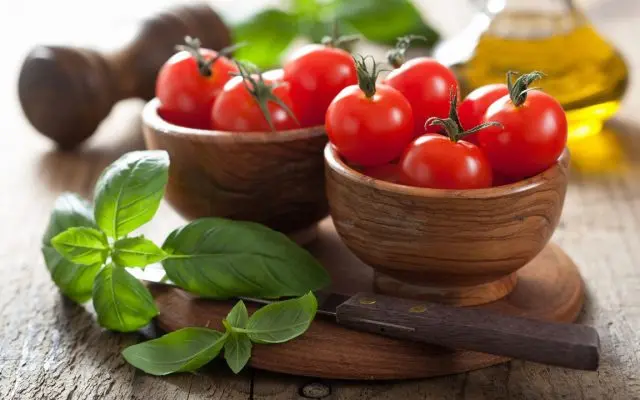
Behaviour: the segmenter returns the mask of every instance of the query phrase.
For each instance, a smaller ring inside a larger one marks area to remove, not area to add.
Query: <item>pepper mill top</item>
[[[63,149],[72,149],[90,137],[118,100],[135,97],[148,100],[154,97],[156,75],[161,66],[175,51],[175,45],[181,43],[186,35],[200,38],[204,47],[218,50],[231,44],[230,32],[220,17],[208,5],[198,4],[170,9],[144,21],[138,33],[132,41],[114,53],[104,54],[88,49],[54,46],[37,46],[30,51],[23,63],[18,82],[18,94],[23,111],[30,122],[37,130],[54,141]]]

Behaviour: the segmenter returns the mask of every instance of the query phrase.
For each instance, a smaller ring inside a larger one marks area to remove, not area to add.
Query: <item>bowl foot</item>
[[[401,281],[383,273],[376,271],[374,278],[374,290],[379,293],[393,296],[423,300],[452,305],[461,306],[468,306],[484,304],[492,302],[502,298],[509,294],[515,288],[517,281],[517,274],[513,273],[494,281],[473,286],[436,286],[416,285]]]

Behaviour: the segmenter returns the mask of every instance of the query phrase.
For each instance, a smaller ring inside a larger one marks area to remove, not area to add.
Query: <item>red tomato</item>
[[[357,83],[357,77],[355,65],[351,55],[342,49],[318,45],[307,45],[294,53],[284,66],[284,79],[291,84],[291,96],[297,108],[296,112],[303,127],[322,125],[329,105],[336,95],[346,87]]]
[[[362,169],[362,173],[372,178],[391,182],[395,183],[399,181],[399,169],[397,164],[391,163],[375,166]]]
[[[347,161],[366,167],[381,165],[389,162],[397,158],[411,140],[413,135],[413,118],[410,104],[402,94],[393,88],[383,84],[375,84],[375,93],[370,98],[356,85],[349,86],[341,91],[331,103],[327,111],[325,125],[328,137],[337,150]]]
[[[271,131],[272,129],[261,109],[258,101],[266,101],[267,107],[273,126],[273,130],[280,131],[298,128],[299,124],[287,111],[275,102],[267,99],[259,99],[247,89],[247,84],[253,91],[257,84],[271,86],[273,82],[267,80],[261,81],[254,75],[251,81],[243,82],[243,77],[239,76],[235,77],[226,84],[215,103],[211,111],[211,121],[212,129],[240,132],[256,132]],[[270,89],[274,96],[278,98],[291,110],[293,106],[289,92],[289,84],[280,84]],[[263,93],[264,87],[258,91]]]
[[[156,96],[160,100],[163,111],[175,121],[187,126],[200,128],[208,126],[212,105],[224,86],[233,77],[229,74],[237,71],[236,65],[224,56],[220,56],[210,67],[210,74],[204,70],[199,70],[199,64],[204,60],[210,60],[218,56],[218,52],[208,49],[196,48],[203,60],[197,60],[189,51],[181,51],[172,56],[161,68],[158,74],[156,82]]]
[[[280,82],[284,80],[284,70],[280,68],[281,69],[274,69],[263,72],[262,75],[264,79],[273,82]]]
[[[535,90],[527,93],[525,102],[517,107],[508,96],[504,96],[489,107],[484,117],[484,121],[496,121],[503,125],[503,130],[492,127],[477,133],[479,143],[496,172],[510,179],[523,179],[542,172],[554,164],[565,148],[567,137],[567,123],[566,116],[560,103],[551,96],[543,92]]]
[[[425,132],[425,123],[429,117],[447,118],[449,111],[450,92],[452,87],[458,92],[458,83],[453,72],[443,65],[431,58],[421,57],[410,60],[399,68],[395,69],[388,74],[384,82],[399,91],[407,98],[413,109],[414,121],[414,131],[416,137]],[[432,131],[438,131],[437,127]]]
[[[510,93],[506,84],[489,84],[476,89],[469,94],[460,104],[458,108],[459,121],[464,129],[469,129],[479,125],[483,122],[483,118],[490,105],[502,97]],[[465,140],[478,145],[476,134],[465,136]]]
[[[492,183],[492,171],[489,162],[481,150],[476,146],[464,140],[452,141],[449,137],[438,134],[426,134],[414,140],[405,151],[399,163],[400,182],[406,185],[430,188],[445,189],[473,189],[490,187]]]

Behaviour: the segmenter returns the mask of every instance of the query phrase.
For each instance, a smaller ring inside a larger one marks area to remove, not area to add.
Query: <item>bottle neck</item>
[[[491,14],[496,14],[502,12],[527,13],[563,13],[568,12],[574,9],[573,0],[485,0],[485,9]]]

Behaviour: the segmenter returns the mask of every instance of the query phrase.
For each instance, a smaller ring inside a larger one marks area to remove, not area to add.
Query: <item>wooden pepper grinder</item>
[[[135,97],[148,100],[154,97],[156,75],[159,69],[175,51],[175,45],[182,43],[186,35],[199,38],[203,46],[216,50],[231,45],[230,31],[219,16],[207,5],[199,4],[170,9],[145,21],[134,40],[114,53],[104,54],[88,49],[52,46],[38,46],[31,50],[23,63],[18,82],[19,99],[26,117],[37,130],[54,141],[63,149],[72,149],[90,137],[118,100]]]

